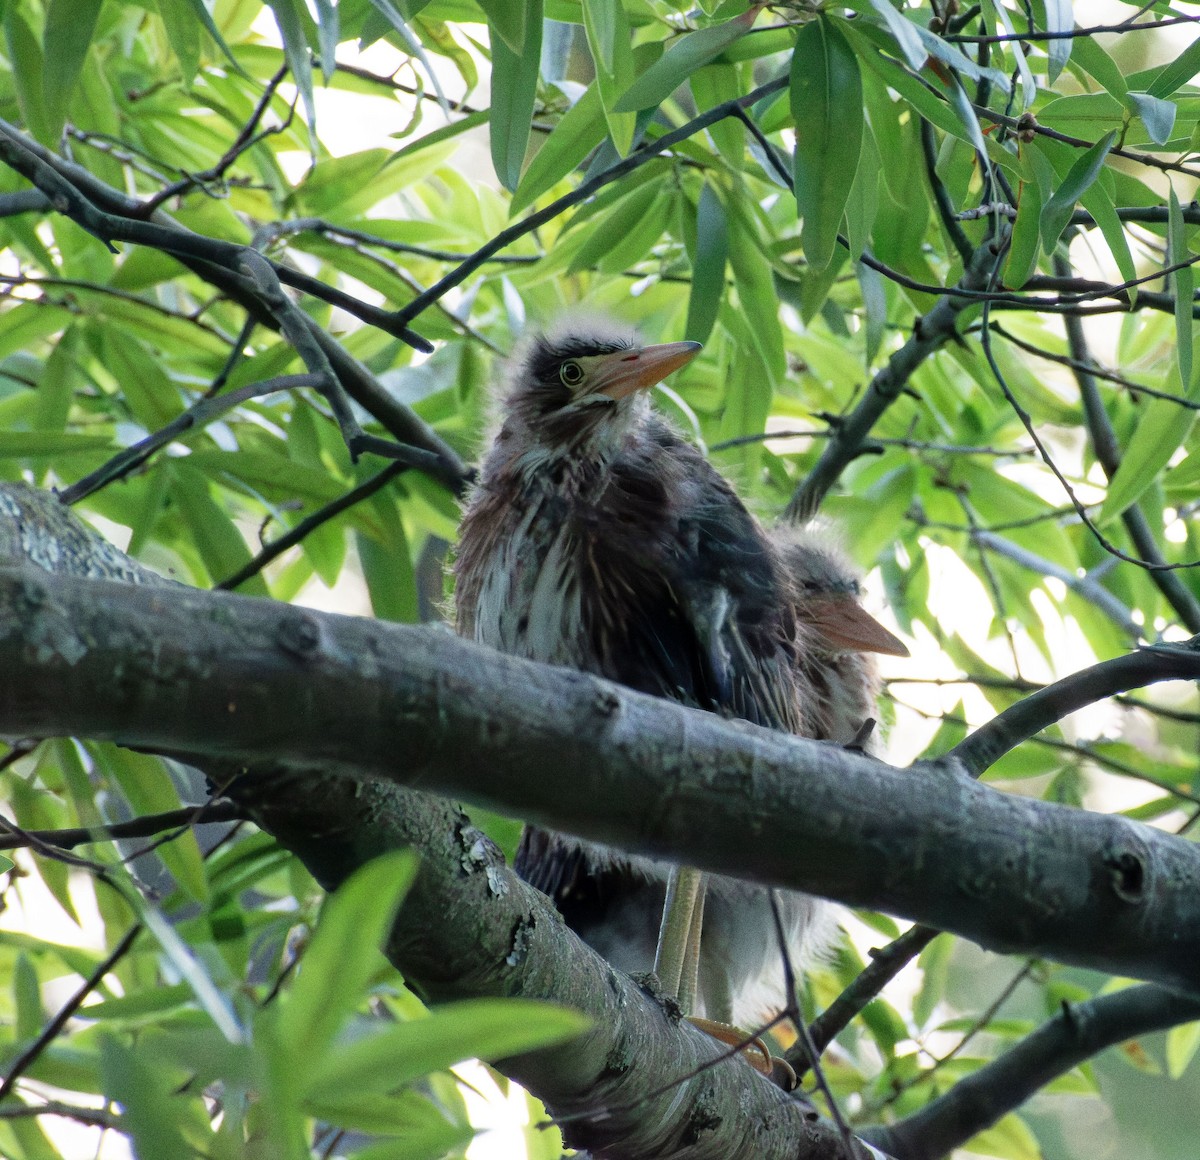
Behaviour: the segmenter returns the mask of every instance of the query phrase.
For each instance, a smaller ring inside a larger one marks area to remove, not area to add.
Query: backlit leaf
[[[824,269],[831,260],[860,155],[863,126],[862,87],[857,58],[835,19],[823,16],[801,27],[792,59],[790,87],[791,107],[796,127],[794,186],[798,208],[803,220],[802,239],[806,256],[813,269]]]

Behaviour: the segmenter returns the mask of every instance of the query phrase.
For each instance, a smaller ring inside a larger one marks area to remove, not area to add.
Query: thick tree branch
[[[521,995],[568,1004],[594,1017],[594,1027],[581,1041],[506,1061],[502,1068],[540,1096],[562,1122],[568,1140],[599,1155],[638,1156],[644,1160],[777,1157],[781,1160],[846,1160],[841,1135],[806,1104],[787,1095],[735,1057],[716,1062],[726,1051],[613,969],[569,932],[547,899],[514,877],[493,845],[455,806],[429,794],[380,781],[363,783],[303,761],[292,766],[252,767],[189,753],[230,796],[230,809],[253,818],[297,854],[323,885],[332,890],[360,865],[386,850],[412,845],[422,853],[421,869],[396,922],[386,953],[412,984],[432,999]],[[170,599],[189,590],[170,584],[114,550],[46,494],[14,486],[0,492],[0,560],[35,560],[47,573],[115,579],[128,591]],[[107,837],[115,837],[173,820],[163,816],[107,828]],[[93,838],[90,831],[51,833],[49,841]],[[881,1155],[855,1141],[852,1160]],[[225,715],[238,711],[236,700],[224,705]]]
[[[542,998],[568,1005],[592,1017],[593,1029],[572,1043],[504,1061],[500,1069],[539,1095],[561,1125],[570,1144],[602,1155],[646,1158],[843,1160],[840,1135],[804,1102],[793,1099],[736,1058],[702,1069],[723,1053],[723,1046],[700,1032],[610,966],[567,929],[548,900],[516,878],[494,846],[452,803],[383,781],[359,783],[330,772],[270,772],[261,769],[232,783],[229,792],[287,847],[295,851],[322,885],[333,890],[357,867],[386,850],[410,845],[422,853],[421,871],[400,912],[386,951],[408,980],[432,1000],[479,996]],[[866,1160],[868,1149],[856,1144],[854,1160]]]
[[[886,911],[960,934],[990,948],[1048,957],[1150,980],[1200,995],[1200,853],[1194,845],[1118,816],[1105,816],[997,792],[968,779],[957,757],[900,771],[857,753],[765,730],[636,693],[580,673],[517,660],[431,630],[326,615],[182,587],[153,590],[45,575],[25,566],[0,570],[0,669],[10,678],[0,693],[0,730],[25,736],[68,734],[102,738],[159,751],[328,765],[355,776],[377,776],[453,795],[599,841]],[[1103,666],[1032,698],[1033,708],[1006,715],[965,754],[977,769],[1004,743],[1029,735],[1057,697],[1056,712],[1151,681],[1200,678],[1200,653],[1184,648],[1154,648]],[[546,778],[551,769],[571,769],[570,778]]]

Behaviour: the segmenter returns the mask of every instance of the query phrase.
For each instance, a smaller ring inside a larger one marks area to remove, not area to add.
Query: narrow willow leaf
[[[1004,284],[1011,289],[1020,289],[1036,270],[1041,241],[1040,226],[1043,203],[1039,185],[1035,181],[1021,185],[1017,217],[1013,226],[1008,257],[1004,273]]]
[[[877,214],[881,161],[871,128],[868,123],[863,130],[859,162],[847,202],[845,214],[846,231],[850,254],[857,259],[868,246]]]
[[[631,33],[621,0],[583,0],[584,27],[596,74],[596,79],[610,136],[617,151],[623,157],[631,148],[636,120],[636,111],[617,112],[615,106],[633,81],[634,73]]]
[[[1117,214],[1112,198],[1103,180],[1099,180],[1081,195],[1081,204],[1094,218],[1106,241],[1124,281],[1132,281],[1138,276],[1123,225]],[[1132,285],[1129,289],[1131,310],[1136,306],[1138,288]]]
[[[67,107],[80,76],[103,0],[50,0],[46,12],[43,40],[44,60],[42,87],[50,130],[56,134],[63,122]]]
[[[1006,94],[1011,91],[1011,84],[1008,77],[998,69],[981,66],[954,46],[928,30],[918,25],[912,25],[930,55],[936,57],[952,67],[957,73],[974,80],[989,80],[996,89]]]
[[[1157,78],[1148,87],[1148,94],[1158,98],[1167,98],[1182,85],[1195,82],[1196,75],[1200,72],[1200,39],[1192,41],[1173,62],[1163,67]]]
[[[1046,254],[1051,254],[1068,222],[1079,198],[1097,179],[1116,136],[1115,132],[1109,132],[1080,156],[1071,167],[1058,188],[1048,200],[1042,214],[1041,227],[1043,249]]]
[[[158,11],[172,49],[180,65],[180,71],[185,85],[191,84],[199,67],[201,51],[201,37],[200,26],[189,11],[177,0],[156,0]]]
[[[1098,520],[1103,523],[1120,515],[1140,498],[1152,484],[1179,447],[1187,441],[1195,421],[1195,412],[1183,412],[1175,402],[1155,398],[1146,404],[1116,473],[1111,481]],[[1166,388],[1173,393],[1182,393],[1177,382]],[[1177,372],[1173,371],[1169,380],[1174,380]]]
[[[1129,92],[1126,99],[1128,103],[1142,121],[1151,138],[1156,144],[1163,145],[1170,139],[1178,111],[1176,104],[1172,101],[1156,97],[1147,93]]]
[[[1193,318],[1195,275],[1195,267],[1190,264],[1182,264],[1172,275],[1175,297],[1176,349],[1180,382],[1185,392],[1190,394],[1193,363]],[[1187,243],[1187,229],[1173,185],[1169,190],[1168,213],[1168,257],[1171,264],[1189,263],[1191,256]]]
[[[1167,1033],[1166,1046],[1166,1058],[1168,1073],[1172,1079],[1178,1079],[1187,1068],[1200,1046],[1200,1022],[1192,1022],[1171,1028]]]
[[[908,20],[886,0],[870,0],[871,7],[880,16],[897,43],[905,60],[914,71],[920,72],[926,64],[928,53],[914,23]]]
[[[237,72],[243,73],[244,71],[236,59],[217,26],[204,0],[183,0],[191,10],[194,17],[206,31]],[[177,0],[160,0],[167,6],[176,4]]]
[[[3,17],[6,47],[18,104],[23,120],[35,137],[45,143],[53,142],[58,132],[51,127],[42,87],[43,51],[24,15],[14,4],[6,4],[3,10]]]
[[[241,569],[251,559],[245,541],[225,509],[211,497],[207,481],[201,472],[183,462],[177,461],[171,464],[172,483],[171,494],[188,528],[211,579],[218,581]],[[260,574],[249,579],[239,590],[246,594],[268,595],[266,584]]]
[[[288,1051],[302,1053],[305,1058],[319,1058],[362,998],[367,984],[382,963],[381,948],[403,898],[416,875],[417,857],[410,849],[387,853],[360,868],[326,899],[314,933],[282,1011],[279,1033]]]
[[[501,36],[493,30],[491,37],[492,61],[492,99],[490,129],[491,154],[495,171],[502,184],[511,192],[518,187],[530,133],[538,75],[542,21],[541,14],[541,0],[530,0],[524,51],[520,54],[514,53]]]
[[[1041,1160],[1043,1153],[1032,1131],[1014,1112],[1005,1116],[999,1122],[972,1138],[966,1146],[969,1151],[1004,1160]]]
[[[432,1011],[428,1017],[396,1025],[311,1060],[312,1068],[305,1078],[308,1091],[321,1098],[336,1099],[344,1095],[386,1091],[469,1058],[494,1059],[573,1039],[588,1027],[589,1021],[579,1013],[546,1003],[513,999],[497,1000],[470,1000],[445,1005]]]
[[[970,99],[956,78],[952,78],[953,82],[949,87],[948,93],[951,106],[967,134],[967,138],[985,164],[989,154],[986,138],[984,136]]]
[[[309,125],[315,129],[316,111],[314,101],[310,55],[301,20],[302,5],[300,0],[265,0],[274,14],[292,77],[300,93]]]
[[[660,194],[661,188],[658,182],[647,182],[619,200],[600,222],[592,227],[589,236],[571,260],[569,267],[571,273],[593,268],[612,250],[626,238],[634,224],[647,215]]]
[[[416,622],[419,612],[416,581],[408,541],[395,503],[380,502],[377,496],[372,504],[376,516],[377,534],[373,536],[361,531],[357,534],[356,543],[374,614],[377,619],[405,623]]]
[[[656,106],[664,100],[697,69],[711,62],[729,45],[749,31],[762,6],[756,5],[746,12],[723,24],[688,34],[682,37],[639,77],[616,103],[616,112],[634,112]]]
[[[1112,58],[1096,40],[1089,36],[1075,39],[1073,51],[1075,62],[1079,65],[1102,86],[1104,90],[1119,101],[1123,102],[1128,90],[1127,82],[1120,68]]]
[[[315,0],[318,30],[318,40],[320,51],[320,63],[325,83],[328,85],[336,69],[336,49],[340,39],[340,27],[338,10],[332,0]]]
[[[794,160],[794,187],[798,209],[803,221],[802,240],[807,260],[815,270],[829,265],[860,157],[863,122],[862,84],[857,57],[835,19],[823,16],[801,27],[791,61],[790,100],[797,133]]]
[[[91,750],[97,765],[123,792],[135,817],[178,810],[181,805],[179,794],[163,759],[106,744],[96,744]],[[209,889],[202,858],[194,832],[188,830],[172,841],[162,845],[156,851],[184,893],[196,901],[207,900]]]
[[[520,55],[525,49],[525,37],[534,5],[521,0],[479,0],[479,7],[484,11],[490,28],[501,37],[513,54]],[[534,18],[540,23],[541,14],[539,11]]]
[[[707,181],[701,191],[697,210],[696,237],[691,289],[689,298],[685,337],[689,340],[703,343],[707,340],[715,323],[724,294],[728,247],[728,221],[723,201]]]
[[[192,1152],[185,1135],[185,1122],[179,1117],[180,1101],[167,1087],[170,1077],[141,1053],[124,1045],[116,1037],[106,1035],[100,1041],[100,1075],[106,1097],[122,1106],[122,1131],[127,1134],[139,1156],[183,1156]]]
[[[886,293],[882,275],[876,270],[861,262],[855,262],[855,272],[860,286],[865,317],[864,337],[865,345],[865,365],[869,367],[873,362],[881,344],[886,327]]]
[[[718,62],[700,68],[691,75],[689,83],[699,111],[706,111],[743,95],[744,90],[741,84],[741,71],[730,63]],[[716,145],[725,163],[733,170],[742,170],[746,153],[746,131],[742,122],[734,117],[726,117],[709,126],[708,133]]]
[[[1075,38],[1065,36],[1044,42],[1048,58],[1048,82],[1053,85],[1070,58]],[[1046,31],[1054,33],[1063,33],[1072,31],[1073,23],[1072,0],[1045,0]]]
[[[1021,96],[1021,111],[1028,110],[1032,105],[1038,91],[1023,48],[1020,41],[1014,39],[1005,46],[1011,51],[1016,62]],[[1015,32],[1008,11],[1002,3],[994,3],[990,0],[984,0],[985,11],[990,10],[1007,35],[1013,36]]]

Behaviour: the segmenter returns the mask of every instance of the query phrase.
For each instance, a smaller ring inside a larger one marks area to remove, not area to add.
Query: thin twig
[[[131,948],[143,926],[139,921],[129,929],[113,950],[99,965],[75,993],[59,1010],[29,1047],[20,1054],[0,1083],[0,1101],[4,1100],[13,1090],[19,1079],[36,1061],[62,1030],[84,1001],[100,984],[104,978]]]

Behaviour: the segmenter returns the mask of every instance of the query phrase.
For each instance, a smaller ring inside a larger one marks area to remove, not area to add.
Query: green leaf
[[[1017,217],[1012,228],[1010,247],[1004,273],[1004,284],[1013,289],[1020,289],[1036,270],[1041,242],[1040,227],[1043,205],[1040,187],[1036,181],[1021,185]]]
[[[374,498],[371,509],[376,517],[376,535],[360,531],[355,538],[372,605],[375,618],[413,624],[419,619],[417,589],[407,536],[395,503],[385,495]]]
[[[172,811],[180,808],[180,798],[162,758],[103,743],[90,747],[97,763],[119,785],[135,815],[139,816]],[[208,884],[198,844],[193,830],[187,829],[176,838],[157,846],[155,851],[186,895],[198,902],[208,898]]]
[[[1043,250],[1047,255],[1052,254],[1080,197],[1095,181],[1103,168],[1104,162],[1116,136],[1115,131],[1111,131],[1078,157],[1059,186],[1048,200],[1042,212],[1041,229]]]
[[[1171,1028],[1167,1033],[1166,1042],[1166,1058],[1168,1073],[1173,1080],[1181,1077],[1200,1047],[1200,1022],[1192,1022]]]
[[[1070,58],[1076,38],[1064,36],[1044,43],[1048,58],[1048,82],[1053,86]],[[1072,31],[1074,23],[1071,0],[1044,0],[1046,31],[1054,33],[1064,33]]]
[[[629,87],[616,103],[615,108],[617,112],[635,112],[656,106],[668,97],[695,71],[714,60],[729,46],[748,32],[756,19],[759,9],[756,5],[745,13],[719,25],[687,34],[680,38]]]
[[[100,1040],[101,1075],[105,1095],[120,1105],[122,1130],[132,1138],[138,1155],[142,1157],[186,1156],[193,1152],[184,1134],[180,1111],[184,1101],[171,1093],[172,1077],[142,1053],[126,1047],[110,1035]]]
[[[16,1017],[13,1031],[17,1041],[32,1041],[42,1030],[45,1017],[41,996],[40,982],[36,968],[28,955],[22,951],[17,957],[12,980],[14,1005]],[[14,864],[9,861],[9,869]]]
[[[55,136],[62,127],[68,105],[77,83],[88,51],[102,4],[102,0],[49,0],[43,37],[44,65],[42,77],[42,90],[47,112],[47,127]]]
[[[1092,37],[1080,37],[1075,40],[1073,50],[1074,60],[1100,84],[1104,90],[1118,101],[1123,103],[1128,91],[1126,80],[1121,69],[1103,47]]]
[[[1147,91],[1152,97],[1167,98],[1183,85],[1195,82],[1195,78],[1200,71],[1200,39],[1195,39],[1186,47],[1174,61],[1163,67],[1157,78],[1149,86]]]
[[[656,182],[648,182],[623,197],[612,207],[601,221],[592,227],[590,233],[581,247],[572,258],[568,270],[572,272],[589,269],[596,265],[612,250],[627,238],[634,224],[643,221],[661,194],[661,185]]]
[[[613,145],[621,156],[626,155],[631,147],[636,119],[636,111],[618,112],[615,107],[618,99],[629,87],[634,75],[632,36],[621,0],[583,0],[584,26],[596,73],[596,81]]]
[[[1155,97],[1147,93],[1128,92],[1126,100],[1140,118],[1151,138],[1156,144],[1163,145],[1170,139],[1178,111],[1176,104],[1172,101]]]
[[[860,157],[863,126],[862,85],[857,58],[835,19],[823,16],[801,27],[791,62],[790,101],[796,128],[794,183],[797,206],[803,219],[802,238],[806,258],[816,271],[829,265]]]
[[[344,1022],[362,1000],[367,984],[383,963],[381,950],[401,902],[414,879],[418,862],[416,855],[408,849],[387,853],[360,868],[326,899],[314,935],[304,954],[298,975],[282,1008],[280,1034],[287,1051],[311,1060],[320,1058]]]
[[[315,1097],[330,1098],[387,1091],[470,1058],[491,1060],[568,1041],[586,1030],[590,1021],[575,1011],[545,1003],[515,999],[497,1000],[469,1000],[440,1006],[425,1018],[397,1025],[342,1047],[335,1048],[318,1061],[306,1077],[306,1090]]]
[[[530,162],[513,196],[510,206],[510,214],[515,215],[530,206],[539,197],[579,165],[604,138],[606,122],[598,87],[594,82],[566,112]]]
[[[332,0],[315,0],[318,28],[318,39],[322,72],[325,84],[329,84],[336,70],[336,49],[340,39],[340,20],[338,10]]]
[[[190,85],[193,81],[200,64],[201,46],[201,33],[193,12],[189,12],[179,0],[156,0],[159,15],[162,20],[168,39],[179,63],[184,85]]]
[[[51,125],[49,117],[49,108],[43,95],[43,51],[25,16],[15,4],[4,5],[3,16],[6,45],[18,106],[24,122],[35,137],[46,144],[55,140],[59,126]]]
[[[540,6],[529,0],[478,0],[479,6],[485,13],[490,29],[498,34],[512,53],[518,56],[524,52],[527,30],[535,20],[540,24],[541,18]]]
[[[541,0],[527,0],[526,34],[523,52],[515,53],[495,30],[491,36],[492,64],[492,100],[490,126],[491,155],[496,174],[509,192],[517,190],[528,144],[536,94],[540,57],[542,19]]]
[[[906,62],[916,72],[923,70],[929,54],[920,36],[916,25],[907,19],[887,0],[870,0],[870,6],[879,16],[896,41]]]
[[[1021,95],[1020,111],[1024,112],[1030,108],[1036,96],[1037,88],[1026,58],[1024,49],[1020,41],[1014,39],[1006,45],[1016,63]],[[993,17],[1010,37],[1014,35],[1014,28],[1007,9],[1004,5],[993,0],[982,0],[985,12],[991,11]]]
[[[1109,246],[1115,262],[1124,280],[1130,282],[1138,276],[1122,222],[1118,216],[1111,196],[1105,186],[1105,181],[1096,182],[1083,193],[1080,200],[1084,208],[1091,213]],[[1131,310],[1136,304],[1137,287],[1133,286],[1129,290]]]
[[[226,510],[213,499],[206,479],[199,471],[183,462],[171,462],[172,481],[171,494],[185,520],[211,579],[217,582],[241,569],[251,559],[246,544]],[[267,595],[266,584],[260,574],[243,583],[239,590],[244,594]]]
[[[313,92],[310,51],[303,31],[302,17],[307,15],[301,0],[264,0],[274,14],[292,77],[299,91],[306,111],[309,125],[315,127],[316,113]]]
[[[403,1136],[388,1140],[378,1141],[354,1152],[354,1160],[438,1160],[450,1153],[456,1156],[463,1154],[462,1149],[476,1135],[472,1128],[442,1123],[425,1125],[405,1132]]]
[[[716,319],[725,290],[729,235],[728,220],[722,199],[709,182],[704,183],[699,197],[696,222],[696,240],[685,334],[686,339],[703,343],[708,339]]]
[[[1187,227],[1173,186],[1169,189],[1168,212],[1168,255],[1170,264],[1181,266],[1171,274],[1175,297],[1176,350],[1179,379],[1185,393],[1191,394],[1193,361],[1193,318],[1195,273],[1187,243]]]
[[[1188,439],[1195,421],[1195,412],[1182,412],[1178,405],[1167,400],[1153,399],[1146,404],[1116,473],[1111,481],[1099,515],[1101,524],[1118,516],[1138,500],[1152,484],[1177,450]],[[1181,393],[1176,383],[1172,393]]]
[[[1005,1160],[1042,1160],[1043,1154],[1035,1136],[1023,1121],[1014,1113],[1006,1116],[990,1128],[976,1135],[963,1146],[968,1151]]]

